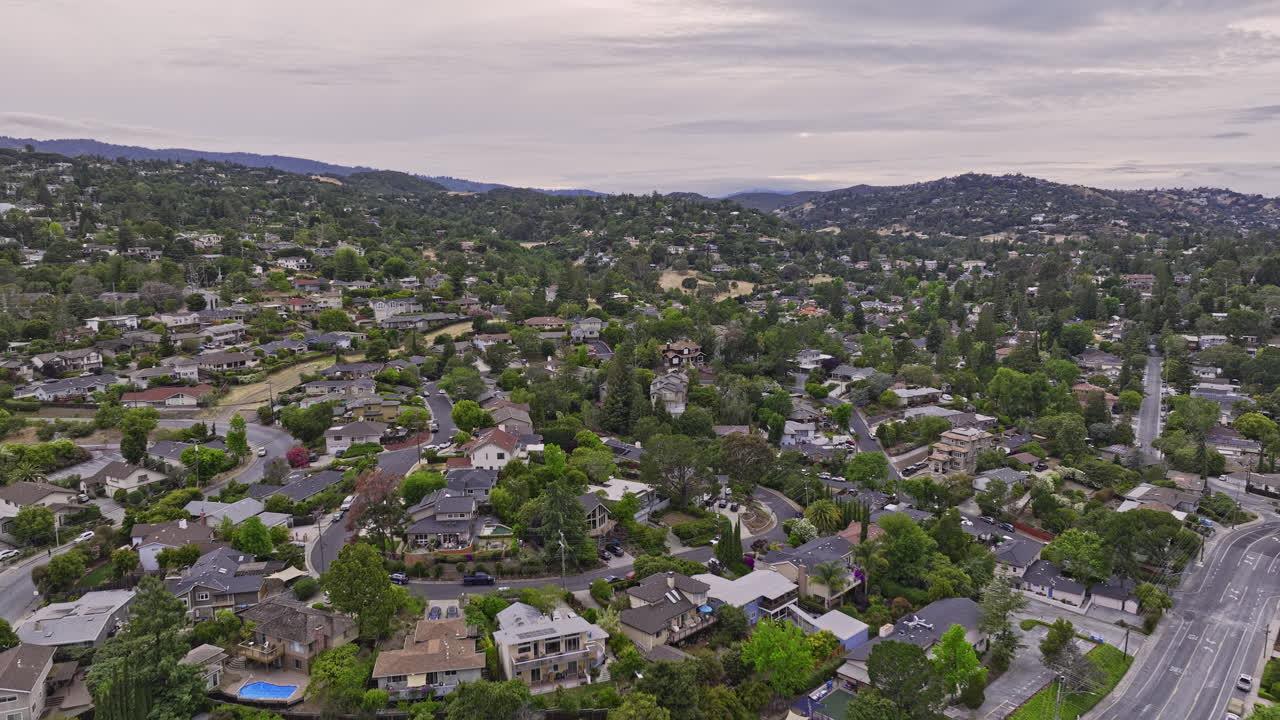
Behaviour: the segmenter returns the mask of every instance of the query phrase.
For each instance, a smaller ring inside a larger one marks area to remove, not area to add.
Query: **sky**
[[[200,3],[147,0],[0,0],[6,30],[1,48],[0,134],[44,139],[85,137],[126,144],[295,155],[325,161],[536,187],[583,187],[607,192],[692,191],[716,195],[747,189],[823,189],[859,184],[902,184],[968,172],[1017,173],[1108,188],[1216,186],[1280,196],[1280,0],[488,0],[484,2],[229,0]]]

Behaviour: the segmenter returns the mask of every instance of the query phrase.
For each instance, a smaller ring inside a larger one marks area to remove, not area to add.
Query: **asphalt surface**
[[[1144,454],[1154,459],[1160,459],[1160,452],[1154,448],[1153,441],[1159,436],[1161,421],[1162,389],[1162,358],[1157,355],[1150,355],[1147,359],[1144,380],[1144,396],[1138,415],[1136,438],[1138,445]]]
[[[1088,716],[1092,720],[1131,720],[1135,718],[1159,718],[1163,720],[1205,720],[1224,717],[1227,701],[1233,697],[1244,699],[1247,694],[1234,688],[1236,680],[1242,672],[1257,677],[1268,634],[1268,624],[1275,615],[1280,586],[1280,522],[1272,521],[1226,534],[1208,550],[1205,564],[1194,569],[1174,594],[1175,606],[1162,622],[1155,635],[1148,640],[1126,676],[1111,698]]]
[[[439,428],[435,433],[435,437],[440,441],[448,441],[456,434],[457,428],[451,417],[453,402],[446,396],[441,394],[439,389],[434,382],[428,382],[423,384],[426,393],[425,400],[434,420],[438,423]]]
[[[855,408],[850,417],[849,430],[855,433],[858,452],[878,452],[883,453],[883,449],[875,436],[870,430],[859,408]],[[891,480],[900,480],[901,476],[897,467],[890,461],[888,465]],[[886,453],[886,460],[889,459]]]

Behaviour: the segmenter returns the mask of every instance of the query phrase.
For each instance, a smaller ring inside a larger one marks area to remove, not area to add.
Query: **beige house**
[[[996,438],[991,433],[972,427],[950,429],[942,433],[939,440],[932,445],[928,459],[930,470],[933,474],[946,475],[957,473],[972,473],[976,471],[978,454],[984,450],[993,449],[996,445]]]
[[[556,610],[549,616],[524,603],[515,603],[497,614],[499,629],[492,634],[504,678],[522,681],[534,694],[549,692],[561,686],[572,687],[585,683],[591,670],[602,665],[605,658],[605,645],[608,635],[604,630],[569,611]]]
[[[621,629],[641,650],[648,652],[657,646],[677,643],[715,624],[715,616],[709,612],[702,612],[702,608],[707,608],[709,584],[684,575],[670,572],[649,576],[627,591],[630,607],[622,611],[619,617]]]
[[[485,653],[477,649],[476,637],[469,632],[465,619],[456,618],[441,620],[422,620],[417,623],[414,633],[406,638],[404,648],[400,650],[389,650],[379,653],[371,676],[379,689],[387,691],[393,701],[421,699],[446,695],[462,683],[480,680],[485,666]]]
[[[608,508],[599,496],[593,493],[587,493],[579,496],[579,501],[585,511],[589,537],[599,537],[608,533],[615,524]]]

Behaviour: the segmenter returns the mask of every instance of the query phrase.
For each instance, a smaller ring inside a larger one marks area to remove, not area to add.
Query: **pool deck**
[[[296,704],[304,699],[309,679],[306,675],[293,671],[259,669],[250,671],[246,670],[232,671],[225,673],[220,689],[225,693],[252,703],[291,706]],[[243,686],[256,682],[262,682],[280,686],[294,685],[294,692],[286,698],[241,698],[239,691]]]

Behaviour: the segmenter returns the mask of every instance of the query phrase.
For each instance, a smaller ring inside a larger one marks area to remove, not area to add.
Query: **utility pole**
[[[566,581],[566,556],[567,546],[563,532],[563,530],[559,530],[559,544],[561,552],[561,578],[562,590],[567,590]]]

